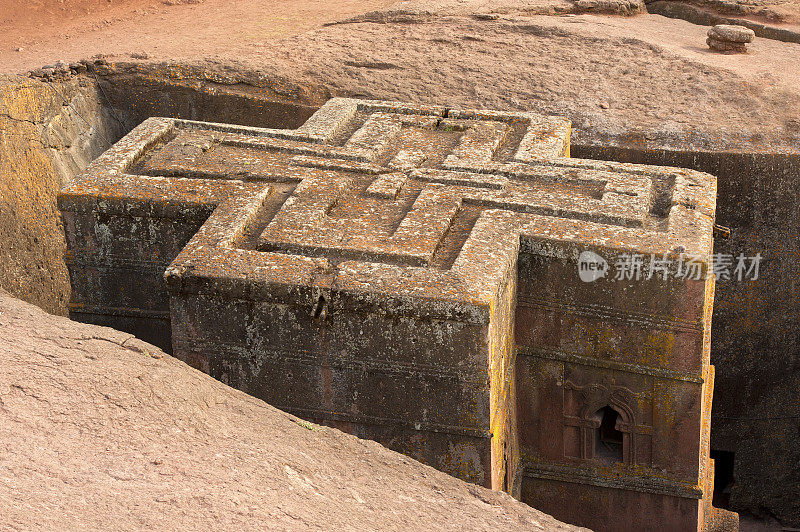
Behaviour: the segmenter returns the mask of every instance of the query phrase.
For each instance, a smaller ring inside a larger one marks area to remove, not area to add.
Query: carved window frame
[[[619,386],[607,386],[599,384],[580,386],[568,381],[565,385],[565,391],[574,390],[580,394],[583,403],[578,416],[564,415],[564,427],[577,427],[579,431],[579,456],[574,458],[587,461],[596,461],[595,452],[595,435],[601,424],[594,416],[597,411],[608,406],[615,410],[619,417],[616,427],[622,434],[622,465],[637,465],[636,447],[635,443],[639,434],[652,434],[651,427],[639,424],[634,409],[630,406],[635,403],[636,394],[627,388]]]

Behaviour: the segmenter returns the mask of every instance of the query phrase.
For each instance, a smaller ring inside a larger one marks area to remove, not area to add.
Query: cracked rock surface
[[[222,384],[128,334],[55,316],[0,291],[0,468],[0,527],[14,529],[242,529],[339,529],[578,530],[507,496],[460,481],[374,443],[303,421]]]

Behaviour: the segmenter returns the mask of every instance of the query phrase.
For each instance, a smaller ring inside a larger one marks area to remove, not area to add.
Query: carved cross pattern
[[[598,317],[614,328],[606,337],[630,343],[624,359],[601,361],[612,368],[703,383],[705,323],[712,292],[707,282],[581,286],[574,260],[583,249],[662,255],[705,255],[712,249],[715,180],[711,176],[689,170],[569,158],[570,123],[563,119],[533,115],[333,98],[297,130],[277,130],[159,118],[146,120],[99,158],[60,193],[73,291],[70,312],[82,319],[127,328],[220,379],[305,418],[338,425],[370,438],[382,439],[443,470],[497,489],[511,485],[518,466],[508,459],[517,424],[535,425],[534,420],[515,419],[516,320],[529,325],[532,363],[552,358],[590,366],[607,353],[570,340],[569,331],[599,330]],[[644,427],[623,419],[626,463],[636,463],[637,447],[649,454]],[[641,328],[655,323],[680,341],[652,341],[640,350]],[[518,387],[528,399],[551,375],[548,370]],[[589,420],[577,415],[580,430],[589,431]],[[660,346],[681,348],[676,357]],[[518,277],[519,264],[530,269]]]
[[[678,246],[704,248],[714,207],[708,176],[690,171],[568,158],[569,122],[530,114],[456,110],[334,98],[297,130],[272,130],[150,118],[100,158],[61,194],[78,202],[121,196],[148,205],[147,209],[203,209],[214,212],[168,270],[170,286],[179,286],[182,274],[190,268],[196,275],[253,277],[257,272],[278,282],[329,285],[334,271],[338,286],[389,292],[415,290],[446,298],[457,290],[459,299],[475,300],[493,292],[493,281],[507,265],[521,233],[604,245],[669,252]]]

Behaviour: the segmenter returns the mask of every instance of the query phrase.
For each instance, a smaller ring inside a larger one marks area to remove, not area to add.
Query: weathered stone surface
[[[53,316],[0,290],[0,443],[0,528],[15,530],[262,530],[356,529],[363,530],[579,530],[499,493],[466,483],[370,442],[301,420],[224,385],[126,333]]]
[[[800,378],[796,361],[800,346],[793,332],[800,301],[793,285],[785,281],[800,276],[799,228],[794,214],[800,201],[800,193],[793,185],[800,177],[800,157],[796,154],[708,153],[679,152],[653,149],[636,151],[598,145],[596,149],[579,151],[585,156],[616,159],[643,164],[668,164],[705,170],[718,177],[717,223],[732,228],[731,239],[715,239],[715,253],[734,255],[762,253],[762,268],[758,280],[717,282],[715,289],[711,360],[716,369],[713,411],[712,449],[730,453],[734,473],[719,484],[720,491],[730,481],[730,507],[756,515],[772,515],[788,526],[800,524],[800,511],[795,494],[800,493],[800,475],[796,465],[800,459],[800,442],[797,438],[800,415]]]
[[[722,24],[714,26],[708,30],[707,35],[713,39],[735,43],[748,43],[753,41],[755,34],[753,30],[742,26]]]
[[[0,76],[0,285],[10,292],[54,313],[66,314],[70,288],[67,270],[63,262],[64,239],[55,198],[59,189],[123,134],[95,97],[96,87],[84,80],[72,79],[47,85],[38,81],[15,76]]]
[[[686,255],[697,256],[699,269],[707,272],[715,207],[715,178],[688,170],[569,159],[569,122],[534,115],[333,99],[297,130],[273,130],[150,118],[90,166],[59,198],[67,232],[74,314],[117,324],[121,315],[133,330],[173,347],[176,355],[222,380],[303,417],[372,438],[464,479],[521,494],[524,501],[544,506],[564,519],[598,528],[633,529],[652,519],[671,529],[703,527],[711,514],[708,448],[713,372],[708,360],[713,279],[654,276],[584,283],[579,279],[577,259],[581,253],[641,255],[643,272],[655,267],[655,259],[677,262]],[[607,408],[619,415],[620,457],[610,461],[596,454],[597,413]]]
[[[742,53],[746,52],[746,43],[752,42],[755,35],[753,30],[742,26],[722,24],[718,24],[709,29],[707,33],[708,37],[706,42],[712,50],[729,53]]]
[[[708,37],[706,41],[710,48],[717,51],[726,52],[743,53],[747,51],[744,43],[735,42],[719,40],[711,37]]]

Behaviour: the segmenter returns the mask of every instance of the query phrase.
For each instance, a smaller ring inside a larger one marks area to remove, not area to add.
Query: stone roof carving
[[[87,171],[61,192],[74,207],[142,209],[168,216],[211,216],[165,273],[170,290],[236,289],[225,280],[245,280],[248,287],[266,297],[278,287],[301,286],[386,296],[381,303],[397,310],[420,298],[440,301],[437,312],[482,315],[478,307],[492,300],[521,235],[650,253],[711,254],[715,188],[714,177],[690,170],[568,158],[570,123],[562,119],[531,114],[452,109],[334,98],[297,130],[264,129],[159,118],[148,119],[91,165]],[[116,202],[102,203],[106,197],[126,198],[125,206]],[[184,279],[189,271],[194,279],[189,287]]]

